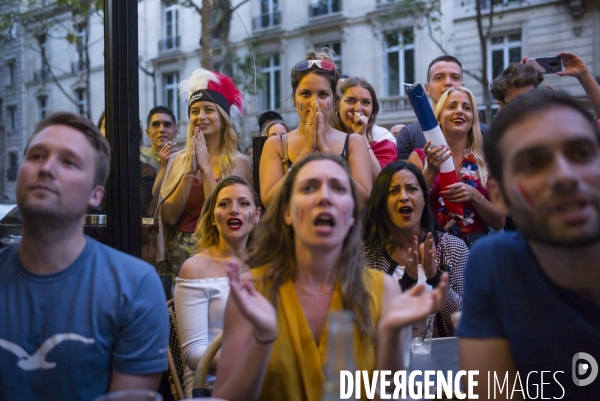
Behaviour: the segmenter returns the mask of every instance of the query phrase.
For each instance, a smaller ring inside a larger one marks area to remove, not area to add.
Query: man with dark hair
[[[275,120],[283,120],[282,116],[278,113],[274,111],[267,111],[265,112],[259,116],[258,122],[259,128],[259,132],[258,136],[260,136],[263,131],[264,126],[269,122]]]
[[[164,106],[157,106],[150,110],[147,119],[147,125],[146,134],[151,142],[150,148],[140,150],[140,160],[142,163],[142,178],[141,182],[142,188],[142,212],[143,216],[152,216],[155,208],[158,201],[159,193],[169,159],[176,151],[174,140],[177,134],[176,119],[173,112],[168,108]],[[152,166],[154,170],[150,169],[148,165]]]
[[[498,76],[494,79],[490,87],[491,94],[498,102],[499,109],[501,109],[509,102],[518,96],[529,91],[537,88],[544,78],[542,73],[530,64],[513,62]]]
[[[461,369],[479,371],[477,392],[481,398],[514,399],[516,387],[517,398],[537,398],[579,400],[599,399],[600,381],[597,377],[600,358],[600,222],[600,133],[593,118],[580,103],[564,93],[544,90],[530,92],[512,100],[496,118],[485,140],[485,156],[490,168],[489,196],[496,206],[514,218],[518,231],[491,236],[474,245],[467,265],[463,313],[459,328]],[[508,385],[501,391],[505,379]]]
[[[462,71],[462,65],[458,59],[449,55],[443,55],[432,60],[428,67],[427,76],[427,82],[424,86],[426,94],[430,95],[434,109],[442,95],[449,87],[460,87],[464,86]],[[426,140],[419,122],[414,122],[403,127],[396,137],[396,141],[398,149],[398,156],[399,160],[407,160],[410,155],[415,148],[421,148],[426,144]],[[486,124],[481,123],[482,133],[485,134],[488,128]]]
[[[147,125],[146,134],[151,142],[151,146],[146,150],[141,152],[140,160],[153,166],[158,174],[160,169],[164,169],[171,154],[175,152],[174,146],[176,145],[173,141],[177,134],[176,118],[171,110],[164,106],[158,106],[150,110],[147,119]]]
[[[92,122],[77,114],[64,112],[52,114],[42,120],[27,145],[16,183],[17,202],[22,214],[22,243],[0,250],[0,375],[0,400],[92,400],[104,393],[128,389],[155,389],[166,366],[166,351],[168,340],[168,317],[163,289],[154,268],[142,261],[104,245],[84,235],[83,220],[87,207],[99,205],[103,198],[110,164],[109,144]]]

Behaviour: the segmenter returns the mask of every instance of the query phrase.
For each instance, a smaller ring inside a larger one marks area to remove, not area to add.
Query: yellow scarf
[[[322,397],[324,378],[323,369],[327,354],[327,322],[323,328],[318,347],[314,339],[296,292],[293,281],[289,280],[280,287],[277,305],[277,338],[274,344],[259,400],[270,401],[280,400],[293,401],[319,401]],[[371,315],[375,328],[380,317],[384,278],[382,273],[373,269],[366,269],[366,278],[367,290],[371,295]],[[375,368],[375,347],[372,341],[366,346],[360,340],[358,329],[356,326],[354,337],[354,355],[357,369],[369,371],[370,376]],[[343,310],[340,286],[337,282],[328,311]],[[266,268],[251,269],[254,279],[262,277]],[[268,296],[265,285],[257,285],[257,289],[264,295]]]

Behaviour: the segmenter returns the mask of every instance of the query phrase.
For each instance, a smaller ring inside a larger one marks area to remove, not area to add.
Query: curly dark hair
[[[505,97],[506,91],[510,88],[523,88],[531,85],[535,88],[537,88],[544,78],[542,73],[529,64],[522,64],[517,62],[513,62],[498,76],[493,81],[490,86],[490,90],[494,98],[500,102],[505,104]]]

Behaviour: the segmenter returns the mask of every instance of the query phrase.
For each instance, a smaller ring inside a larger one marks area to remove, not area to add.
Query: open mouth
[[[230,229],[237,230],[241,228],[243,223],[242,222],[240,219],[236,218],[231,218],[227,220],[227,225]]]
[[[330,228],[335,226],[335,222],[332,216],[328,214],[324,213],[320,213],[315,219],[314,222],[315,226],[320,227],[328,227]]]
[[[461,118],[456,118],[458,119],[452,119],[451,122],[454,123],[458,123],[460,124],[465,123],[465,120]]]
[[[411,216],[413,212],[413,208],[409,206],[403,206],[398,210],[401,216],[402,215],[404,217],[409,217]]]

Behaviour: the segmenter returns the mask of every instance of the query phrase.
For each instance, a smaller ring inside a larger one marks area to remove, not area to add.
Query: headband
[[[202,100],[206,100],[214,103],[218,105],[225,111],[228,116],[230,115],[230,105],[226,98],[220,93],[210,89],[201,89],[194,92],[190,97],[188,101],[188,117],[192,106],[195,102]]]

